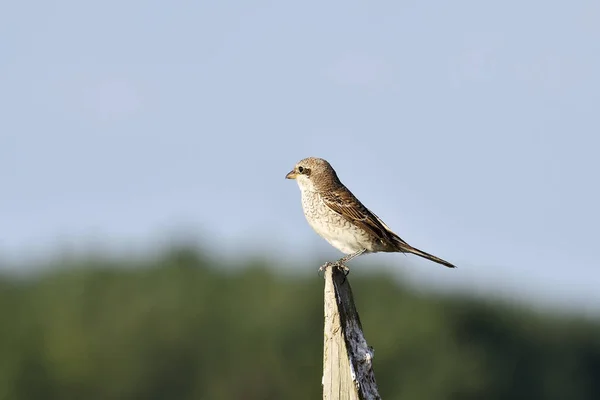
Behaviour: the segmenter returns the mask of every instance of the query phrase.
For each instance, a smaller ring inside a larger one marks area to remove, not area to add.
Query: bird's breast
[[[302,193],[302,205],[305,217],[314,231],[326,240],[334,247],[344,253],[349,254],[364,249],[371,250],[371,245],[368,234],[363,230],[356,226],[336,212],[330,209],[323,201],[317,192],[306,191]]]

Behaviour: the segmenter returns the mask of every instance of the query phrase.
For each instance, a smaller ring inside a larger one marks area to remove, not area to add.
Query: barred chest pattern
[[[305,217],[310,225],[317,233],[334,247],[345,254],[350,254],[365,249],[372,251],[372,243],[368,234],[363,230],[350,223],[340,215],[328,208],[326,204],[321,200],[320,196],[317,192],[308,190],[302,190],[302,205]]]

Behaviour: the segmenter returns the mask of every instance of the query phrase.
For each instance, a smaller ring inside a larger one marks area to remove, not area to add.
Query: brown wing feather
[[[405,244],[405,242],[392,232],[383,221],[368,209],[348,190],[344,188],[346,190],[329,191],[320,193],[322,199],[327,206],[332,210],[336,212],[346,219],[365,230],[370,232],[384,242],[388,242],[388,244],[393,245],[398,241]]]
[[[354,224],[371,233],[385,243],[398,251],[411,253],[451,268],[456,268],[453,264],[411,246],[403,240],[388,227],[382,220],[369,210],[348,190],[345,187],[343,190],[329,191],[324,191],[320,193],[322,200],[329,208]]]

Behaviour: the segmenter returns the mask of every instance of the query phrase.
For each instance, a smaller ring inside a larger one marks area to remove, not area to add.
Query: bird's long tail
[[[456,266],[442,259],[423,251],[409,245],[405,242],[401,240],[401,243],[397,243],[402,252],[414,254],[429,260],[440,264],[450,268],[456,268]]]

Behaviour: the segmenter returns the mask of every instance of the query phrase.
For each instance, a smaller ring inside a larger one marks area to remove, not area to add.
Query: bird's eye
[[[298,172],[302,174],[304,171],[304,167],[300,166],[298,168]]]

